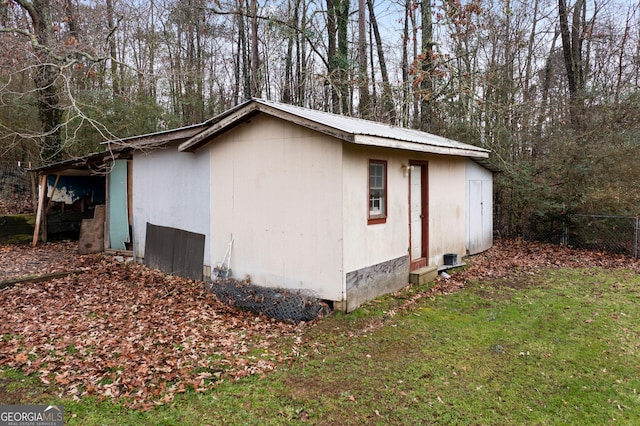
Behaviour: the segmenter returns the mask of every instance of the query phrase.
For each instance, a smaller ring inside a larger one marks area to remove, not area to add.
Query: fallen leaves
[[[603,268],[607,269],[624,268],[640,272],[640,260],[624,255],[599,251],[578,250],[558,245],[525,241],[520,239],[496,240],[492,248],[480,254],[470,257],[467,261],[469,266],[452,274],[448,279],[439,275],[430,291],[414,293],[401,307],[405,309],[424,297],[431,297],[437,294],[448,294],[459,291],[472,281],[506,279],[511,279],[515,282],[528,282],[517,277],[522,276],[534,276],[540,268],[560,268],[564,267],[575,268]]]
[[[83,266],[86,266],[96,260],[99,256],[78,256],[77,251],[77,242],[64,241],[62,242],[40,244],[33,248],[29,245],[12,245],[0,246],[0,281],[9,278],[15,278],[30,275],[38,275],[56,272],[75,270]]]
[[[71,242],[55,245],[42,245],[35,249],[20,247],[0,248],[0,277],[8,277],[64,270],[80,270],[80,273],[39,283],[25,283],[0,290],[0,365],[18,368],[62,389],[66,397],[79,398],[87,395],[120,401],[129,406],[146,410],[172,401],[176,395],[191,390],[204,393],[224,380],[235,380],[252,375],[262,377],[283,362],[288,362],[297,350],[293,345],[291,354],[279,353],[277,342],[284,336],[292,336],[292,342],[299,342],[305,324],[296,326],[237,310],[221,303],[199,282],[159,273],[137,264],[124,264],[102,255],[78,256]],[[469,259],[470,266],[447,279],[438,278],[433,288],[428,291],[410,294],[401,306],[388,312],[387,317],[395,316],[398,309],[407,308],[421,298],[458,291],[474,280],[492,280],[521,275],[534,275],[539,268],[577,267],[627,268],[640,272],[640,260],[606,253],[573,250],[555,245],[504,240],[498,241],[492,249]],[[373,328],[384,324],[380,320]],[[348,398],[355,402],[355,395]]]
[[[234,380],[251,375],[265,375],[289,356],[267,348],[273,346],[270,342],[299,333],[304,327],[274,321],[223,305],[199,282],[162,274],[137,264],[124,264],[103,256],[88,257],[73,255],[85,266],[82,273],[39,283],[24,283],[0,291],[0,302],[4,308],[0,315],[0,365],[20,368],[27,374],[38,375],[44,383],[55,383],[68,397],[77,398],[88,395],[121,401],[129,406],[144,409],[170,402],[175,395],[191,389],[202,392],[214,387],[223,380]],[[252,355],[254,348],[261,349],[261,356]]]

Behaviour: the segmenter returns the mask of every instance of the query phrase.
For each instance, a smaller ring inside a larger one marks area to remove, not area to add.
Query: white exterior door
[[[410,172],[410,207],[411,255],[411,261],[414,262],[418,260],[422,257],[422,229],[423,225],[422,204],[422,191],[421,166],[417,165],[412,165]]]
[[[467,249],[470,254],[475,254],[486,250],[492,246],[492,235],[493,231],[492,222],[492,181],[469,180],[468,185],[468,226]]]
[[[410,188],[409,192],[410,232],[410,266],[413,271],[427,265],[429,241],[428,240],[428,227],[429,223],[428,216],[428,195],[427,162],[421,162],[410,165],[409,184]]]

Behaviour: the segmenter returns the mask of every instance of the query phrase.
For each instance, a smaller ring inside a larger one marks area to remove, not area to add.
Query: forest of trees
[[[496,177],[496,230],[505,235],[542,235],[566,213],[579,212],[637,215],[640,205],[640,187],[636,173],[640,158],[640,5],[637,0],[436,0],[432,2],[411,0],[154,0],[136,2],[116,0],[0,0],[0,159],[46,163],[98,150],[101,141],[173,128],[203,121],[251,97],[260,97],[331,112],[412,127],[490,149],[492,162],[502,171]]]

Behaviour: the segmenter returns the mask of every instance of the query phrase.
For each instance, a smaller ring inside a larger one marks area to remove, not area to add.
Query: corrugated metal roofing
[[[268,100],[260,99],[251,99],[220,114],[207,122],[209,127],[178,146],[180,151],[193,151],[214,140],[217,136],[242,123],[252,116],[262,113],[278,117],[355,144],[390,148],[437,154],[463,156],[473,158],[488,158],[489,151],[480,147],[463,143],[422,131],[394,126],[357,118],[348,117]]]
[[[104,142],[106,144],[120,145],[120,147],[78,158],[63,161],[34,169],[34,171],[49,172],[66,168],[81,168],[90,163],[104,161],[116,153],[119,157],[130,154],[131,150],[154,146],[160,146],[172,141],[187,140],[180,145],[180,151],[191,151],[210,141],[212,137],[241,122],[247,117],[261,112],[291,119],[295,118],[298,124],[313,123],[315,129],[344,139],[357,144],[435,153],[466,156],[478,160],[487,159],[490,151],[483,148],[413,129],[404,128],[367,120],[334,114],[268,100],[254,98],[232,108],[202,123],[175,129]],[[491,164],[484,162],[485,168]]]
[[[254,102],[318,123],[355,136],[368,136],[396,141],[402,141],[444,148],[457,149],[480,152],[489,154],[488,150],[429,133],[413,129],[394,126],[372,121],[344,116],[262,99],[253,99]]]

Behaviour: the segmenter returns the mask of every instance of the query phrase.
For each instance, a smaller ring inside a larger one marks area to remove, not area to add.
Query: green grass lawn
[[[304,333],[303,342],[281,341],[283,350],[296,351],[297,359],[262,377],[249,377],[236,382],[223,382],[216,390],[203,393],[188,392],[177,396],[172,402],[143,413],[106,402],[57,400],[54,390],[15,370],[0,373],[0,403],[7,392],[23,392],[24,402],[63,403],[67,425],[93,425],[160,424],[191,425],[211,424],[250,425],[302,423],[338,425],[357,424],[477,424],[500,425],[531,424],[638,424],[640,420],[640,275],[626,270],[580,269],[551,269],[519,274],[497,281],[472,283],[465,290],[449,295],[422,298],[404,310],[399,306],[425,288],[411,288],[395,298],[383,297],[347,315],[335,314]]]

